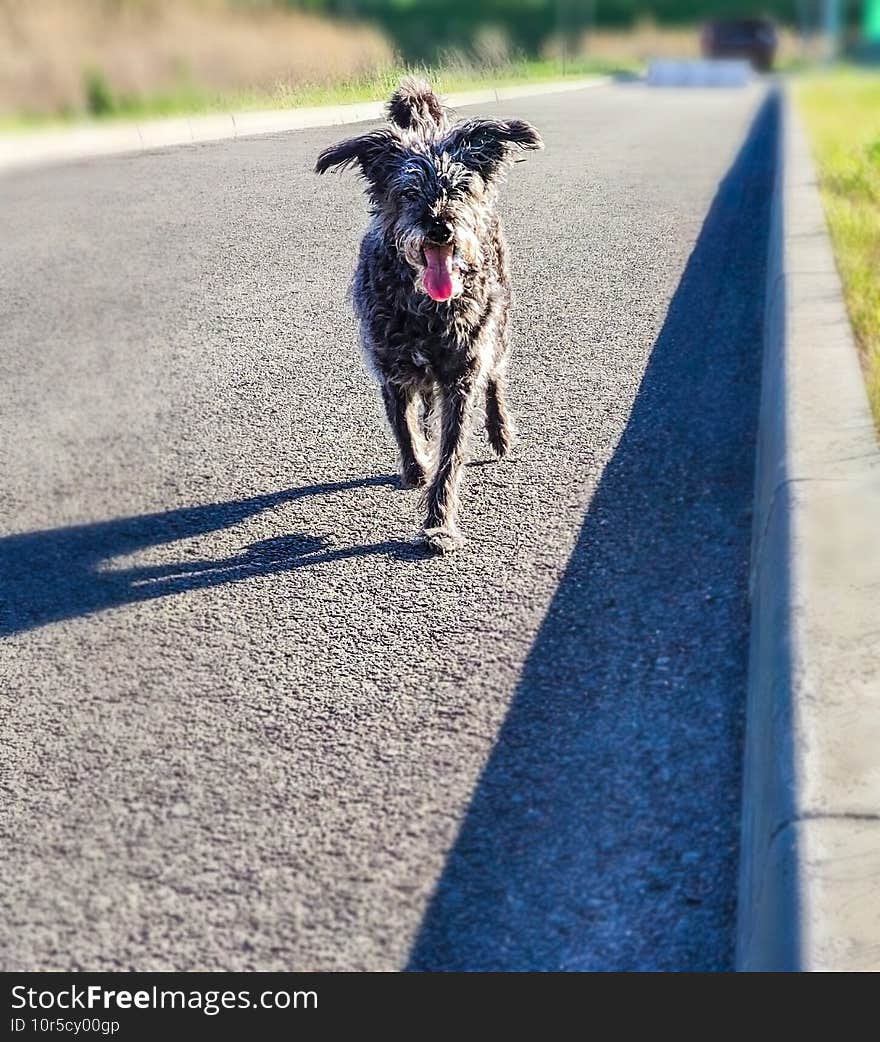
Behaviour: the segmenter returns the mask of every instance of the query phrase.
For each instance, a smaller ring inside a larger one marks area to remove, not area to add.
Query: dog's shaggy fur
[[[496,208],[498,188],[517,150],[542,148],[541,136],[530,124],[517,120],[471,119],[451,127],[442,103],[427,83],[407,78],[390,99],[387,126],[327,148],[317,159],[316,172],[358,164],[372,204],[372,219],[363,240],[353,286],[353,297],[366,356],[380,385],[387,415],[399,447],[403,483],[409,487],[426,485],[423,539],[428,547],[445,553],[463,542],[457,523],[458,493],[470,418],[480,394],[485,393],[487,433],[494,452],[502,458],[511,448],[512,428],[505,401],[505,367],[509,352],[509,314],[511,294],[506,243]]]

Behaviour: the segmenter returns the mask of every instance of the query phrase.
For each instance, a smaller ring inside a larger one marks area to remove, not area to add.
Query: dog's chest
[[[378,256],[366,250],[355,279],[353,299],[361,321],[364,345],[379,373],[396,383],[421,385],[433,381],[444,383],[456,381],[469,371],[480,368],[482,356],[494,341],[497,318],[505,306],[506,296],[492,265],[466,281],[464,293],[448,304],[438,305],[413,286],[411,273],[397,271],[383,251]]]
[[[459,374],[472,364],[476,346],[473,326],[455,322],[455,313],[450,308],[442,313],[434,309],[416,313],[400,309],[387,314],[383,323],[374,328],[373,345],[381,370],[395,370],[399,377],[420,382],[427,380],[444,380]]]
[[[474,360],[476,345],[472,329],[458,329],[447,320],[433,322],[408,324],[396,353],[409,364],[418,375],[426,378],[444,380],[457,375],[470,366]]]

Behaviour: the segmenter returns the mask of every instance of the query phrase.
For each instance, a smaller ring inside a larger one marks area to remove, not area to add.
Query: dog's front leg
[[[441,415],[440,445],[436,472],[426,494],[426,517],[423,534],[425,544],[436,551],[449,552],[460,546],[464,541],[457,524],[459,489],[463,469],[464,455],[469,423],[474,401],[475,382],[469,379],[441,389],[440,397]]]
[[[421,457],[413,438],[413,427],[416,422],[416,413],[417,405],[415,396],[400,386],[387,382],[381,386],[388,419],[399,448],[402,484],[407,487],[416,487],[424,484],[426,473],[426,461]]]

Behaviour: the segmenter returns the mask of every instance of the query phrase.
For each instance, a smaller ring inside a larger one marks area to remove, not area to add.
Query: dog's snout
[[[454,235],[454,229],[451,223],[443,220],[433,220],[430,225],[429,230],[429,236],[431,241],[441,245],[446,245],[452,242]]]

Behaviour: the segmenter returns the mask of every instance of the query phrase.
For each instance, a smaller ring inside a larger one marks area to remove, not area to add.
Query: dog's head
[[[390,125],[342,142],[321,152],[315,166],[320,174],[333,167],[358,166],[384,234],[411,270],[416,288],[438,302],[446,301],[462,292],[464,271],[479,267],[498,188],[509,165],[519,150],[543,148],[540,136],[533,126],[521,120],[471,119],[450,128],[440,101],[426,84],[406,80],[389,104]]]

